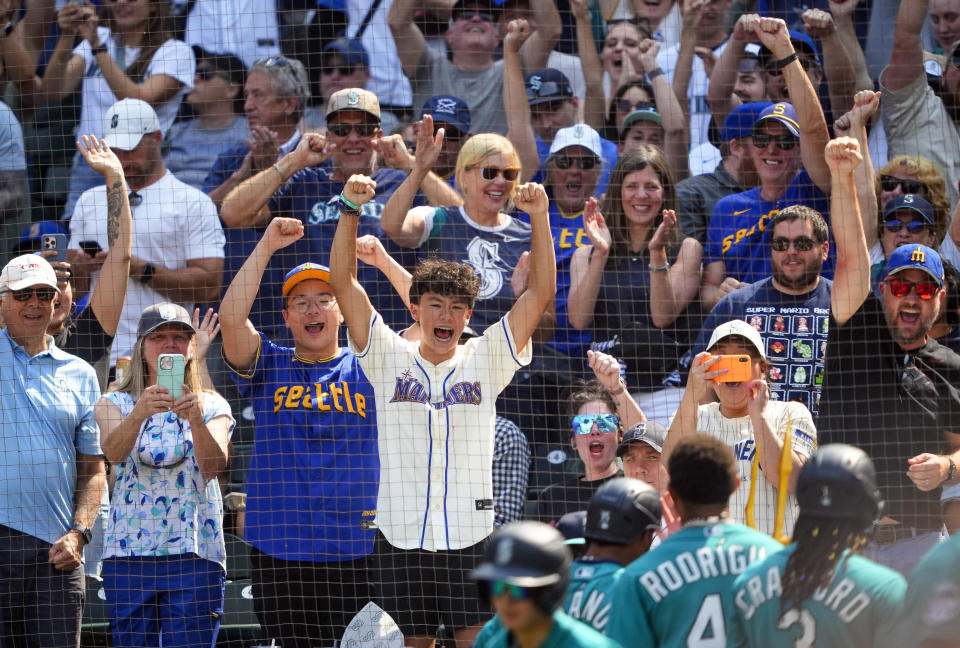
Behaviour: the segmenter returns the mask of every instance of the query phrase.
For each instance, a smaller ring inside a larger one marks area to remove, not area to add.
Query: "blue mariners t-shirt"
[[[379,472],[374,393],[355,356],[342,348],[333,358],[317,361],[300,358],[293,349],[276,346],[261,334],[257,358],[248,370],[231,369],[241,395],[252,400],[257,434],[247,476],[247,499],[245,538],[264,553],[283,560],[330,562],[361,558],[372,552]]]
[[[769,222],[781,209],[791,205],[800,204],[813,208],[822,214],[829,225],[829,201],[827,195],[820,191],[805,170],[802,169],[783,195],[775,202],[762,199],[760,187],[725,197],[717,202],[708,229],[703,261],[705,266],[713,261],[724,261],[727,275],[744,283],[754,283],[772,274],[766,230]],[[835,248],[831,234],[829,256],[823,266],[822,275],[832,279],[835,256]]]

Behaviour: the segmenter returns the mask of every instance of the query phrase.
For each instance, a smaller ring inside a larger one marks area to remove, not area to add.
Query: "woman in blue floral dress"
[[[140,317],[137,340],[127,374],[97,403],[96,416],[101,432],[101,445],[116,474],[105,540],[103,577],[110,613],[114,646],[214,646],[223,609],[225,574],[225,548],[222,527],[222,498],[215,476],[226,467],[227,447],[234,423],[228,403],[215,392],[201,389],[194,327],[186,310],[177,304],[163,303],[147,308]],[[185,361],[183,396],[176,398],[156,381],[160,354],[183,354]]]

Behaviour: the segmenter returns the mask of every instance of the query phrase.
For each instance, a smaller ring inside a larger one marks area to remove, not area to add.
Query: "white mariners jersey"
[[[506,317],[486,329],[483,335],[457,347],[456,356],[435,366],[419,354],[419,344],[406,341],[384,324],[376,311],[371,318],[369,338],[362,354],[351,339],[350,350],[356,354],[376,396],[380,477],[376,522],[387,541],[399,549],[454,550],[470,546],[486,538],[493,530],[492,460],[497,396],[511,380],[516,370],[530,362],[532,355],[530,343],[518,354]]]
[[[756,444],[750,417],[726,418],[720,413],[719,402],[699,406],[697,420],[697,431],[718,438],[730,447],[736,460],[742,484],[731,496],[729,514],[736,522],[745,523],[745,510],[750,490],[750,480],[752,464],[756,453]],[[808,458],[816,448],[816,430],[809,410],[801,403],[770,400],[767,405],[765,413],[779,439],[783,439],[789,417],[792,434],[792,448],[794,452]],[[777,495],[777,491],[767,480],[762,470],[758,466],[755,502],[755,516],[758,530],[773,536]],[[791,536],[798,511],[795,495],[790,495],[787,499],[782,532]]]

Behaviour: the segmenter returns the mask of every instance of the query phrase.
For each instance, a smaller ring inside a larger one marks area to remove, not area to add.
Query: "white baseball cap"
[[[556,133],[549,150],[549,155],[553,155],[566,148],[572,146],[582,146],[588,149],[592,152],[599,158],[603,158],[600,136],[596,130],[584,123],[580,123],[570,127],[559,129]]]
[[[137,147],[141,140],[143,135],[161,130],[159,120],[155,111],[147,102],[138,99],[128,98],[115,102],[105,113],[103,125],[104,138],[110,147],[118,150],[129,151]]]
[[[0,273],[0,292],[17,291],[34,286],[43,285],[59,290],[56,274],[50,263],[43,257],[33,254],[17,256],[6,264]]]
[[[762,338],[756,328],[744,321],[737,319],[720,325],[715,328],[707,345],[707,350],[711,349],[717,344],[725,338],[731,336],[739,336],[745,338],[757,351],[761,358],[765,358],[764,343]]]

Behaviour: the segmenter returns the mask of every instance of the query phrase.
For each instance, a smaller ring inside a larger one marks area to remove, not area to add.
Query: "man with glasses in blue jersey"
[[[43,257],[25,254],[10,261],[0,273],[0,313],[6,329],[0,330],[0,437],[0,637],[16,644],[66,647],[79,645],[85,583],[81,549],[89,542],[105,481],[105,470],[93,408],[100,395],[96,374],[87,363],[57,348],[52,337],[46,334],[59,292],[55,270]]]

